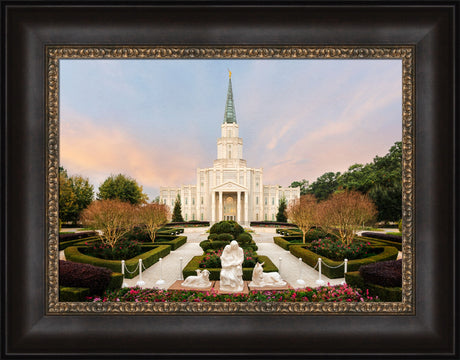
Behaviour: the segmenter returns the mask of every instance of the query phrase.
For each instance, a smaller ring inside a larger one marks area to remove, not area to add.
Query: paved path
[[[173,284],[179,277],[181,273],[179,265],[181,256],[183,268],[190,261],[193,256],[197,256],[202,254],[202,250],[199,246],[199,242],[207,238],[206,228],[185,228],[184,235],[187,236],[187,243],[171,253],[162,260],[161,269],[159,261],[143,272],[143,280],[146,284],[142,287],[150,288],[154,287],[167,288]],[[253,237],[259,248],[258,254],[269,256],[272,261],[279,267],[279,258],[282,257],[281,274],[283,279],[290,283],[293,287],[297,287],[296,282],[299,277],[299,263],[298,259],[274,243],[272,238],[276,234],[275,229],[268,229],[266,228],[262,231],[253,233]],[[301,278],[306,282],[306,286],[315,287],[315,282],[319,276],[318,271],[314,270],[308,265],[302,262],[301,265]],[[329,279],[323,276],[323,280],[333,285],[339,284],[345,279]],[[134,278],[125,280],[128,286],[135,286],[139,280],[139,276]],[[166,282],[162,285],[155,285],[160,278],[160,273],[162,273],[162,279]]]
[[[180,278],[181,274],[180,263],[180,258],[182,258],[182,268],[191,260],[193,256],[202,255],[202,250],[199,246],[199,242],[207,238],[206,228],[185,228],[184,235],[187,236],[187,243],[171,253],[162,260],[161,269],[159,261],[143,272],[144,287],[149,288],[156,287],[167,288]],[[258,254],[268,256],[272,261],[280,270],[281,276],[292,286],[296,288],[299,277],[305,281],[306,286],[313,287],[317,286],[315,282],[319,277],[319,273],[311,267],[303,262],[299,265],[299,260],[294,256],[274,243],[273,238],[276,234],[275,228],[254,228],[253,237],[258,246]],[[323,275],[322,278],[325,282],[334,285],[340,284],[345,278],[333,279],[329,279]],[[139,275],[132,279],[124,279],[128,286],[135,286],[139,279]],[[155,285],[160,278],[160,273],[162,274],[161,278],[166,282],[162,285]],[[64,252],[60,251],[60,258],[64,260]],[[397,258],[401,258],[401,251]],[[280,265],[280,257],[281,259],[281,268]]]

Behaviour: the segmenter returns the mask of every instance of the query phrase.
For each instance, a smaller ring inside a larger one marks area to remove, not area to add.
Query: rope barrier
[[[139,268],[139,262],[136,266],[136,268],[132,271],[131,272],[125,264],[125,271],[126,271],[131,274],[135,273]]]
[[[346,263],[344,262],[343,262],[337,266],[330,266],[328,265],[324,262],[321,263],[326,266],[327,266],[327,267],[332,269],[340,267]]]

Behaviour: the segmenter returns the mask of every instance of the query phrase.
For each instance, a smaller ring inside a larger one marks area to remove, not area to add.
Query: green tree
[[[172,222],[183,222],[184,220],[181,213],[181,199],[179,194],[178,194],[175,201],[174,210],[173,208]]]
[[[309,182],[305,179],[300,180],[302,181],[295,181],[291,183],[292,184],[288,186],[292,188],[300,187],[300,195],[304,195],[307,194],[307,190],[309,186]]]
[[[135,180],[128,176],[121,174],[116,175],[112,175],[105,180],[99,187],[98,199],[104,200],[113,199],[118,199],[124,202],[128,202],[132,204],[139,204],[144,203],[148,200],[148,196],[143,193],[143,189]]]
[[[378,210],[377,221],[399,221],[401,217],[402,211],[402,192],[401,183],[400,182],[387,187],[382,186],[378,185],[372,188],[369,193],[370,198],[372,199]]]
[[[318,201],[325,200],[335,191],[337,190],[338,186],[338,179],[340,175],[340,172],[327,172],[316,179],[309,187],[307,193],[314,195],[318,200]]]
[[[82,212],[85,208],[89,206],[93,199],[94,193],[93,186],[90,184],[88,179],[78,175],[74,175],[69,177],[67,172],[64,168],[60,167],[59,172],[59,217],[61,221],[76,224],[79,219]]]
[[[287,202],[285,197],[282,197],[279,202],[278,212],[276,216],[276,221],[279,222],[287,222],[286,212],[287,206]]]

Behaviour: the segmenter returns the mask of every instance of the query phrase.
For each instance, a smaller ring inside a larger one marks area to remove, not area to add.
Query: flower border
[[[47,162],[47,262],[47,297],[46,306],[48,315],[70,313],[98,314],[102,313],[119,314],[141,313],[170,314],[205,314],[212,313],[224,315],[230,313],[257,314],[264,313],[318,315],[345,313],[374,315],[379,314],[398,314],[411,315],[415,314],[415,249],[414,245],[415,177],[415,145],[414,132],[415,110],[415,46],[384,46],[380,47],[340,46],[314,47],[310,46],[250,47],[230,46],[226,47],[152,46],[133,47],[119,46],[46,46],[46,84]],[[242,59],[402,59],[402,174],[403,261],[402,302],[392,303],[210,303],[99,303],[59,302],[58,266],[59,260],[58,200],[59,138],[59,60],[64,59]]]

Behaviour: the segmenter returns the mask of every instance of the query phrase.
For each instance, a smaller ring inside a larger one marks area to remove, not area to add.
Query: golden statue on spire
[[[231,78],[232,72],[228,69],[229,75],[230,80]]]

